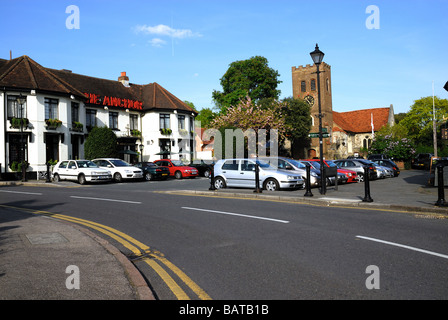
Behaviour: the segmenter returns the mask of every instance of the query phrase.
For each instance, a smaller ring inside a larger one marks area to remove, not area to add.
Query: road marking
[[[182,209],[198,211],[208,212],[221,214],[228,215],[238,216],[255,219],[264,220],[275,222],[284,223],[286,224],[290,222],[289,221],[276,219],[269,218],[256,216],[242,214],[236,213],[232,213],[228,212],[220,211],[205,209],[196,208],[186,207],[182,207]]]
[[[0,192],[7,193],[23,194],[32,195],[42,195],[42,193],[38,193],[26,192],[13,191],[9,191],[1,190]]]
[[[14,207],[0,204],[1,207],[24,211],[38,215],[48,216],[54,218],[67,221],[78,224],[83,225],[96,230],[110,237],[118,242],[133,253],[137,258],[146,255],[151,257],[141,259],[155,271],[174,294],[178,300],[188,300],[190,299],[184,291],[160,264],[163,265],[172,272],[183,282],[202,300],[211,300],[211,297],[203,290],[190,278],[176,266],[169,261],[160,253],[151,252],[150,247],[127,235],[113,228],[97,223],[91,221],[55,213],[27,208]]]
[[[447,259],[448,259],[448,255],[446,255],[430,251],[413,247],[396,243],[382,240],[368,237],[360,236],[355,236],[358,238],[372,241],[386,244],[403,248],[432,255]]]
[[[85,197],[77,196],[71,196],[69,197],[79,199],[96,200],[102,201],[119,202],[124,203],[137,204],[141,204],[142,202],[131,201],[123,200],[110,199],[102,198]]]
[[[361,202],[361,200],[359,199],[351,199],[337,198],[324,197],[320,198],[317,199],[321,200],[331,201],[344,202]]]

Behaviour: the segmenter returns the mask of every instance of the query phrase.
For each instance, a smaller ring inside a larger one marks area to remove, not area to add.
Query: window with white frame
[[[178,118],[178,128],[179,130],[184,129],[185,129],[185,115],[179,115]]]
[[[130,130],[138,130],[139,126],[138,125],[138,120],[139,116],[136,114],[131,114],[129,115],[130,119]]]
[[[170,129],[170,114],[160,114],[160,129]]]
[[[109,127],[113,130],[118,130],[118,112],[109,112]]]
[[[27,108],[26,103],[21,106],[17,101],[18,96],[12,96],[8,95],[7,100],[7,117],[8,119],[17,118],[26,118],[26,114],[27,114],[26,110]]]
[[[91,128],[95,127],[97,124],[97,119],[96,117],[97,111],[93,109],[86,109],[86,127]]]
[[[54,119],[58,119],[58,103],[59,103],[58,99],[46,98],[45,99],[45,120]]]

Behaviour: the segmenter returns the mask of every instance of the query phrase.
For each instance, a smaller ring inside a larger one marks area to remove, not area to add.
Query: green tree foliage
[[[200,122],[202,128],[209,128],[211,123],[215,118],[217,115],[212,109],[208,108],[204,108],[200,110],[195,120]]]
[[[308,139],[307,138],[311,128],[312,122],[309,105],[303,100],[297,99],[291,97],[283,100],[283,106],[282,110],[285,122],[286,130],[286,136],[293,141]]]
[[[432,144],[433,122],[433,97],[429,96],[415,101],[410,110],[403,119],[399,122],[408,132],[408,137],[418,144],[422,143],[423,144],[428,143]],[[436,113],[436,122],[438,123],[445,122],[448,115],[448,100],[435,97],[434,102]]]
[[[399,138],[395,137],[391,134],[386,134],[376,133],[371,147],[369,151],[372,154],[384,154],[390,158],[396,160],[401,160],[406,161],[414,157],[416,152],[414,148],[414,145],[410,139],[406,138]]]
[[[226,111],[228,107],[237,105],[240,100],[248,96],[255,102],[264,98],[279,98],[280,92],[277,88],[278,84],[282,82],[278,80],[279,76],[279,72],[273,69],[268,66],[268,60],[260,56],[255,56],[247,60],[236,61],[230,64],[229,68],[220,81],[223,90],[222,92],[214,90],[212,95],[216,105],[222,112]]]
[[[86,139],[84,148],[85,152],[85,159],[92,159],[106,157],[117,157],[117,138],[114,132],[110,128],[104,127],[94,127],[89,134],[88,138]]]

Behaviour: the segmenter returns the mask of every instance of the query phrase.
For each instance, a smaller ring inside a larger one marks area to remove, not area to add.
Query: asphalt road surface
[[[64,182],[55,187],[0,187],[0,204],[34,210],[63,217],[73,217],[115,245],[132,260],[149,282],[157,298],[163,300],[189,299],[198,300],[285,300],[308,299],[448,299],[448,219],[421,219],[411,214],[379,210],[325,207],[280,202],[166,194],[159,191],[202,187],[208,189],[208,179],[194,179],[80,186],[74,183]]]

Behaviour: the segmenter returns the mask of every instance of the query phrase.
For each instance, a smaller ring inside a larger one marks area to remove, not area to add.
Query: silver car
[[[259,159],[269,163],[272,166],[280,170],[286,170],[291,173],[298,174],[306,181],[307,177],[306,170],[306,165],[296,160],[284,157],[264,157]],[[320,185],[320,172],[311,166],[310,171],[310,187],[316,187]]]
[[[255,159],[238,158],[236,159],[223,159],[218,161],[214,166],[214,185],[216,189],[232,187],[255,188],[255,173],[256,163],[259,167],[259,187],[269,191],[274,191],[282,189],[295,189],[304,187],[304,180],[299,175],[276,169],[264,161]]]

